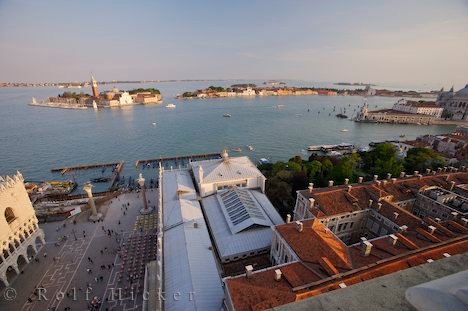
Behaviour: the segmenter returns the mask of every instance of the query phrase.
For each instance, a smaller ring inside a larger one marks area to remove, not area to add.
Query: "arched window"
[[[8,224],[9,224],[15,220],[16,218],[12,209],[13,208],[7,207],[4,214],[6,220]]]

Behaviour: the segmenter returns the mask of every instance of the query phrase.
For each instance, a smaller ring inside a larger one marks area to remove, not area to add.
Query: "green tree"
[[[272,167],[272,173],[274,177],[276,175],[279,174],[277,173],[286,169],[286,165],[284,162],[280,161],[277,161],[279,162],[274,163]]]
[[[363,156],[364,166],[365,170],[369,173],[373,175],[377,175],[381,178],[387,177],[387,173],[390,173],[394,176],[398,176],[402,169],[402,162],[397,157],[397,153],[396,149],[392,144],[388,143],[379,144],[379,145],[371,151],[367,153]]]
[[[301,172],[302,170],[302,165],[292,161],[289,161],[288,164],[288,169],[294,172]]]
[[[292,195],[292,190],[290,185],[286,182],[277,177],[270,178],[266,182],[266,194],[270,201],[275,206],[279,213],[283,218],[288,214],[292,213],[294,205],[294,198]]]
[[[406,171],[411,172],[416,170],[421,172],[427,169],[427,168],[434,169],[438,167],[442,167],[446,165],[446,162],[443,157],[436,153],[433,149],[425,148],[412,148],[407,152],[407,156],[404,160],[404,166]]]

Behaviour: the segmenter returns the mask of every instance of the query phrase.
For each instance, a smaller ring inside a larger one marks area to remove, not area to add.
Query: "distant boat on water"
[[[342,129],[341,132],[348,132],[350,130],[346,129]]]
[[[167,105],[166,104],[166,108],[172,109],[177,107],[176,106],[176,105],[172,103],[171,103]]]
[[[234,147],[230,149],[233,151],[236,152],[242,152],[242,149],[239,147]]]
[[[251,151],[255,150],[254,149],[252,145],[247,145],[247,148]]]
[[[338,118],[346,119],[349,117],[347,115],[340,113],[335,116]]]
[[[280,104],[279,104],[274,107],[280,109],[286,107],[284,105]]]
[[[231,117],[231,114],[227,113],[223,114],[223,117]]]
[[[152,125],[155,126],[156,126],[156,122],[153,122]]]

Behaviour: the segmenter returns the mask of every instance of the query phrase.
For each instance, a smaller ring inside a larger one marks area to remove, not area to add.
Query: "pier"
[[[116,171],[120,172],[123,167],[124,163],[124,161],[119,161],[121,162],[103,163],[93,164],[89,164],[73,166],[66,167],[52,168],[51,171],[55,173],[59,172],[63,175],[69,172],[73,171],[82,170],[86,170],[102,168],[107,167],[116,167]]]
[[[135,166],[137,169],[141,164],[143,169],[147,166],[151,166],[151,164],[153,168],[159,167],[159,163],[163,168],[170,168],[171,166],[175,168],[182,167],[186,167],[190,161],[195,161],[215,159],[221,159],[221,153],[207,153],[205,154],[200,154],[180,156],[166,157],[161,157],[153,159],[139,160],[136,161]]]

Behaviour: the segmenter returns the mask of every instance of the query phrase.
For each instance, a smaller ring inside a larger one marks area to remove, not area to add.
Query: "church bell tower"
[[[97,85],[97,82],[93,76],[91,75],[92,92],[94,97],[99,97],[99,93]]]

